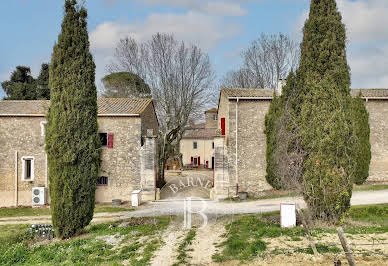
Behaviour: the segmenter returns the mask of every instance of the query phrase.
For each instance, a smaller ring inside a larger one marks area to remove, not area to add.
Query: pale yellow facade
[[[182,139],[180,143],[180,150],[182,154],[183,163],[185,167],[197,167],[208,168],[212,169],[214,162],[214,139]],[[197,143],[196,148],[195,147],[195,143]],[[193,157],[193,162],[192,160]]]

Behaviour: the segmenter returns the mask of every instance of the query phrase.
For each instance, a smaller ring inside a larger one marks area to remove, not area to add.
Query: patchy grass
[[[243,261],[250,260],[262,254],[267,248],[267,244],[261,239],[266,238],[274,238],[282,236],[297,237],[304,235],[303,229],[299,227],[288,229],[281,228],[280,225],[270,222],[265,222],[261,220],[261,216],[251,215],[242,216],[235,221],[227,225],[226,228],[227,233],[225,234],[226,240],[217,247],[223,248],[222,252],[213,255],[213,260],[217,262],[222,262],[230,260],[239,260]]]
[[[51,215],[51,211],[49,207],[34,208],[30,207],[19,207],[17,208],[0,208],[0,217],[12,217],[33,216],[38,216]],[[96,204],[95,209],[95,213],[110,213],[128,211],[133,211],[134,209],[128,207],[122,206],[124,207],[116,207],[106,204]]]
[[[7,245],[0,245],[0,265],[99,265],[120,265],[124,260],[130,265],[148,265],[154,253],[162,243],[161,233],[168,225],[170,221],[171,217],[160,217],[158,218],[133,218],[123,222],[115,222],[104,224],[92,225],[86,228],[83,234],[69,240],[56,240],[48,244],[45,242],[40,242],[36,239],[25,237],[28,233],[27,226],[11,226],[1,227],[0,240],[2,244],[4,239],[8,239]],[[119,237],[119,241],[114,244],[105,240],[104,235],[106,239]],[[8,238],[13,234],[19,235],[11,240]]]
[[[388,204],[382,204],[378,205],[358,206],[356,206],[352,207],[349,212],[348,216],[351,220],[356,221],[369,223],[375,225],[385,226],[388,227]]]
[[[225,241],[218,245],[220,251],[213,256],[213,260],[217,262],[223,262],[233,260],[247,261],[268,253],[272,254],[299,253],[313,254],[307,242],[304,248],[296,244],[297,247],[286,250],[279,249],[268,251],[269,239],[286,236],[289,241],[296,242],[302,241],[305,237],[305,232],[302,227],[288,228],[281,228],[279,224],[280,217],[279,212],[273,212],[260,215],[240,215],[237,219],[226,226]],[[348,215],[344,228],[345,233],[349,235],[360,235],[381,234],[388,233],[388,204],[363,206],[352,207]],[[312,235],[316,240],[327,234],[338,235],[334,225],[333,227],[315,228],[310,231]],[[337,253],[341,251],[340,247],[317,243],[318,252],[322,254],[327,253]],[[354,226],[354,222],[365,222],[365,226],[360,225]]]
[[[353,191],[373,191],[384,190],[388,189],[388,184],[376,184],[374,185],[363,185],[359,186],[355,185],[355,188],[354,186]]]
[[[177,255],[178,262],[173,265],[174,266],[183,265],[187,265],[188,263],[187,258],[188,260],[188,256],[187,252],[192,250],[188,249],[188,248],[192,243],[196,235],[196,231],[195,229],[191,229],[181,243],[178,248],[178,257]]]

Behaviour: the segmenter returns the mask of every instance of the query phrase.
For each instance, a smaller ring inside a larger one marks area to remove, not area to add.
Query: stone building
[[[214,139],[215,145],[215,158],[214,187],[212,193],[212,198],[223,198],[233,196],[240,192],[247,192],[251,195],[257,195],[261,192],[272,188],[266,181],[266,137],[264,132],[265,128],[265,116],[269,109],[270,103],[273,98],[274,90],[268,89],[225,89],[221,90],[218,109],[218,126],[217,135]],[[372,156],[368,181],[388,181],[388,89],[353,89],[351,92],[353,96],[357,96],[361,93],[370,116],[371,139],[371,146]],[[284,82],[279,82],[279,87],[275,93],[281,93],[281,87]]]
[[[96,202],[109,202],[113,199],[119,199],[130,202],[132,190],[142,189],[143,200],[154,200],[156,196],[155,184],[157,169],[156,135],[158,131],[158,123],[152,99],[116,99],[98,98],[98,121],[100,138],[102,143],[101,165],[100,176],[97,182]],[[0,207],[9,206],[27,206],[32,204],[32,189],[36,187],[46,188],[46,192],[49,186],[47,160],[45,149],[45,133],[46,115],[50,101],[0,101]]]
[[[182,155],[182,160],[185,168],[199,168],[214,169],[214,138],[216,131],[218,118],[217,113],[217,109],[213,108],[205,112],[205,123],[200,124],[196,125],[192,122],[185,132],[180,142],[180,151]]]

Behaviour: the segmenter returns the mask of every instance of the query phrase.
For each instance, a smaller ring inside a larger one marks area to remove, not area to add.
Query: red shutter
[[[110,134],[112,133],[108,134],[108,138],[107,143],[108,141],[107,146],[109,148],[113,148],[114,136],[114,134]]]
[[[226,131],[225,126],[225,118],[221,118],[221,127],[222,135],[224,136]]]
[[[200,166],[200,157],[198,157],[198,166]]]
[[[191,157],[191,166],[190,164],[191,168],[193,168],[193,163],[194,159],[195,158]]]

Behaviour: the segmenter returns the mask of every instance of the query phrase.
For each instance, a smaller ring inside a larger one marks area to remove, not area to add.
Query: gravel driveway
[[[191,202],[193,212],[197,211],[201,211],[205,214],[211,216],[256,213],[262,213],[276,211],[280,210],[280,203],[296,203],[301,207],[305,207],[305,203],[301,197],[286,197],[282,198],[270,199],[252,201],[235,202],[225,201],[198,200]],[[143,205],[137,210],[129,212],[109,213],[101,213],[95,214],[93,222],[101,222],[120,219],[124,219],[132,217],[160,216],[167,215],[183,215],[184,211],[184,199],[171,199],[164,201],[157,201],[148,203]],[[364,205],[388,203],[388,190],[382,190],[378,191],[358,191],[354,192],[351,201],[351,205]],[[9,224],[29,224],[49,222],[51,216],[42,216],[38,217],[4,217],[0,218],[0,225]]]

